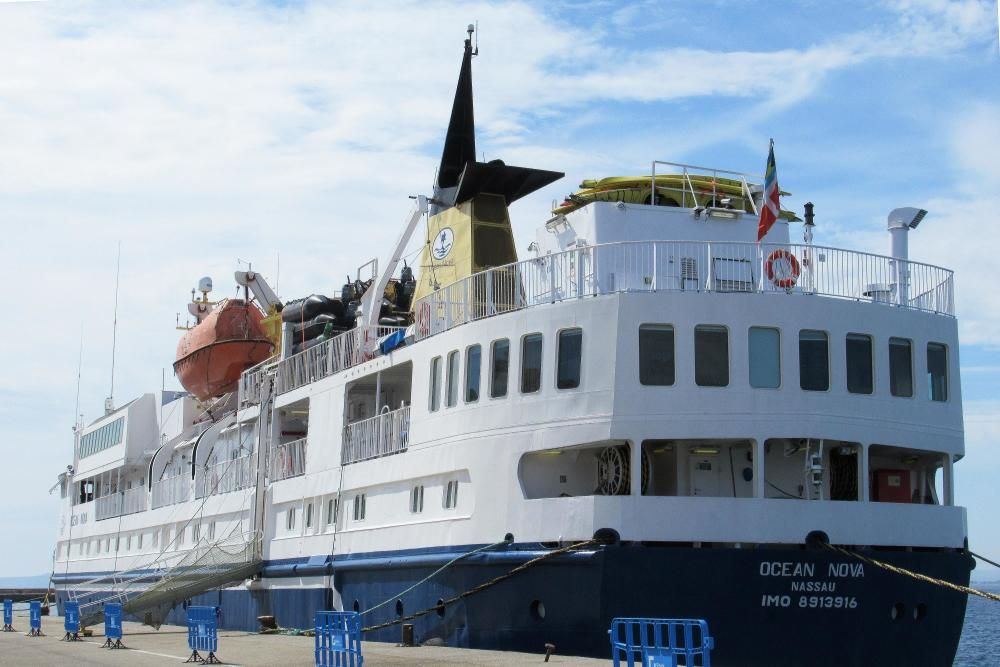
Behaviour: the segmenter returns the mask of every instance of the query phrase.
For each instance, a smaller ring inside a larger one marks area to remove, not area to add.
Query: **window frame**
[[[945,403],[949,402],[951,397],[950,386],[950,374],[949,347],[947,344],[935,341],[928,341],[925,348],[926,374],[928,385],[928,390],[927,397],[931,402],[938,403]],[[930,358],[932,345],[941,349],[943,357],[943,398],[934,398],[934,384],[932,379]]]
[[[459,481],[457,480],[449,480],[444,488],[443,503],[443,508],[448,510],[457,508],[457,500]]]
[[[914,340],[898,336],[890,336],[887,342],[887,350],[889,362],[888,367],[890,396],[897,398],[906,398],[913,399],[915,396],[914,351]],[[893,388],[895,382],[894,378],[893,349],[894,341],[898,341],[905,342],[907,353],[907,370],[909,381],[909,394],[897,393]]]
[[[695,386],[705,388],[725,388],[730,386],[732,381],[732,362],[731,339],[729,327],[723,324],[696,324],[693,331],[694,363]],[[726,341],[725,350],[726,356],[726,382],[723,384],[703,384],[698,381],[698,348],[698,337],[699,329],[711,329],[713,333],[725,332]]]
[[[501,399],[506,398],[509,394],[511,355],[510,338],[500,338],[492,341],[490,348],[490,399]],[[504,374],[503,393],[495,393],[496,384],[496,351],[498,344],[503,344],[506,349],[506,368]]]
[[[440,396],[441,392],[441,387],[442,357],[438,355],[431,359],[430,365],[429,390],[428,411],[432,413],[438,411],[441,406]]]
[[[799,387],[801,391],[822,392],[830,392],[832,384],[831,354],[830,335],[828,331],[819,329],[809,329],[807,328],[798,330],[798,353]],[[826,345],[826,387],[823,389],[818,389],[808,388],[803,386],[802,360],[802,335],[807,332],[823,334]]]
[[[482,345],[477,343],[466,347],[465,352],[465,367],[463,393],[463,399],[466,404],[475,403],[480,400],[482,392]],[[475,388],[476,396],[473,400],[469,398],[469,391],[471,387],[470,378],[470,372],[474,368],[476,372],[476,381]],[[472,364],[469,357],[474,349],[479,356],[477,364]]]
[[[657,387],[663,387],[674,386],[676,383],[676,345],[677,337],[676,328],[673,324],[663,323],[640,323],[638,330],[637,348],[638,360],[639,382],[640,386]],[[662,332],[669,331],[671,335],[671,370],[669,383],[663,383],[643,382],[643,358],[642,335],[643,329]]]
[[[286,511],[286,531],[291,532],[295,530],[296,522],[296,507],[291,505]]]
[[[524,395],[535,394],[540,393],[543,385],[544,365],[544,335],[540,332],[536,331],[525,334],[521,336],[519,367],[519,394]],[[536,389],[528,390],[525,389],[525,364],[526,354],[525,347],[529,340],[535,337],[538,339],[538,377]]]
[[[423,484],[419,484],[411,487],[410,500],[410,514],[421,514],[424,509],[424,498],[425,488]]]
[[[573,391],[577,390],[582,386],[584,369],[583,360],[583,343],[584,335],[583,328],[578,326],[557,329],[556,334],[556,351],[555,356],[556,360],[555,387],[557,391]],[[560,386],[563,362],[562,355],[564,334],[575,332],[579,337],[579,353],[576,360],[577,365],[576,384],[569,386]]]
[[[461,384],[461,372],[460,351],[456,349],[449,352],[446,358],[444,397],[444,408],[451,408],[457,406],[459,401],[459,392]]]
[[[874,336],[870,334],[857,332],[847,332],[844,336],[844,340],[845,348],[844,352],[845,366],[845,387],[848,393],[858,395],[874,395],[876,391],[875,342]],[[850,354],[850,343],[852,335],[854,337],[867,339],[868,343],[869,357],[869,367],[870,371],[868,375],[870,382],[870,391],[855,391],[851,389]]]
[[[748,383],[751,388],[755,389],[776,390],[781,389],[783,380],[782,373],[782,348],[781,344],[782,332],[781,328],[776,326],[758,325],[752,325],[748,327],[747,338],[747,359]],[[777,385],[773,386],[757,385],[753,385],[753,356],[751,348],[751,334],[753,330],[772,331],[777,335]]]
[[[359,493],[354,496],[353,505],[353,521],[358,522],[363,522],[366,517],[366,493]]]
[[[326,527],[335,526],[338,519],[339,507],[339,497],[332,497],[327,499],[326,508]]]

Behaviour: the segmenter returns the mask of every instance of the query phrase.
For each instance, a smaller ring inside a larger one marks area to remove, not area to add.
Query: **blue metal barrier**
[[[103,647],[114,649],[125,648],[121,640],[123,635],[122,624],[122,605],[119,603],[107,603],[104,607],[104,620],[106,641]]]
[[[41,629],[41,601],[31,601],[29,607],[29,623],[30,627],[29,632],[29,636],[36,637],[43,636]]]
[[[202,607],[192,606],[187,608],[188,634],[188,645],[193,654],[184,662],[199,662],[203,664],[221,664],[215,654],[217,647],[217,607]],[[202,657],[198,651],[207,651],[207,657]]]
[[[3,601],[3,632],[11,632],[15,630],[12,624],[13,622],[13,602],[10,598]]]
[[[63,641],[75,641],[79,640],[80,622],[79,611],[80,603],[75,601],[68,601],[63,604],[65,637],[64,635]]]
[[[363,660],[360,635],[361,631],[360,613],[356,612],[318,611],[315,617],[315,666],[320,667],[363,667]]]
[[[609,632],[614,663],[615,667],[619,667],[623,661],[629,667],[634,667],[637,663],[645,667],[677,667],[680,657],[685,667],[711,667],[710,653],[714,646],[714,641],[710,635],[706,621],[697,619],[664,619],[614,618]]]

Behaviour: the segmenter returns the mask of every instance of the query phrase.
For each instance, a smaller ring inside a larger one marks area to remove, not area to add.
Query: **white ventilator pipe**
[[[904,207],[892,210],[888,217],[888,229],[891,241],[891,255],[894,259],[893,266],[893,280],[896,289],[897,303],[901,305],[908,305],[908,284],[909,280],[908,251],[908,233],[910,229],[914,229],[926,215],[928,211],[912,207]]]

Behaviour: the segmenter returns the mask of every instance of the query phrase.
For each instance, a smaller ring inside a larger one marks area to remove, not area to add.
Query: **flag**
[[[757,235],[757,242],[760,242],[778,218],[780,210],[780,193],[776,175],[776,169],[772,138],[770,146],[765,177],[764,194],[759,220]]]

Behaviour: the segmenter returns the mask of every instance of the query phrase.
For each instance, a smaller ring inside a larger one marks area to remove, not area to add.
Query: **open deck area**
[[[123,642],[128,649],[112,650],[101,647],[105,640],[102,626],[95,627],[93,636],[74,642],[60,641],[64,634],[62,617],[42,617],[44,637],[34,638],[25,636],[28,629],[28,616],[15,615],[15,633],[0,633],[0,665],[73,665],[77,667],[116,665],[130,666],[180,664],[190,655],[187,645],[187,629],[179,626],[164,626],[158,631],[137,623],[125,622]],[[399,665],[449,665],[494,666],[544,664],[544,647],[539,647],[539,654],[514,653],[442,647],[403,647],[382,643],[364,642],[363,654],[366,667],[391,667]],[[217,655],[223,664],[252,666],[295,665],[314,665],[314,638],[305,636],[269,635],[231,631],[219,631]],[[560,656],[557,649],[549,661],[549,665],[608,665],[612,661]]]

